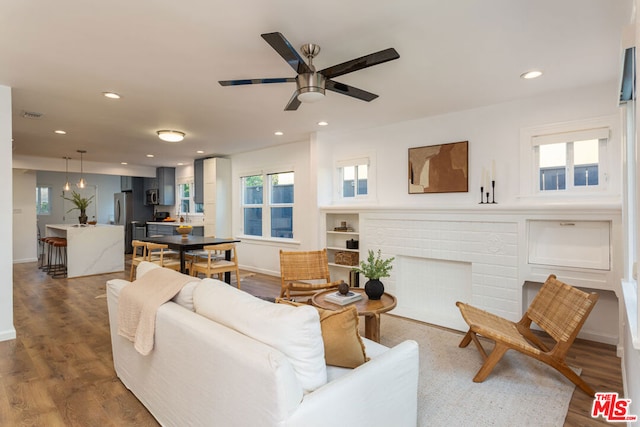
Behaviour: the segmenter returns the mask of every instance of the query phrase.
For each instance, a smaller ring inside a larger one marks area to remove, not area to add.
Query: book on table
[[[362,299],[362,294],[356,293],[350,291],[346,294],[341,294],[340,292],[336,292],[326,295],[325,300],[329,302],[341,305],[345,305]]]

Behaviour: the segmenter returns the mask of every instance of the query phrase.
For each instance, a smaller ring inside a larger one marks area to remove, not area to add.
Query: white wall
[[[114,194],[120,192],[121,188],[120,176],[93,174],[85,174],[84,176],[88,185],[96,187],[96,196],[92,204],[95,204],[96,212],[96,220],[100,223],[104,224],[109,222],[113,215],[114,209]],[[66,176],[65,172],[59,172],[37,171],[37,185],[42,186],[50,186],[53,190],[53,196],[51,202],[51,215],[38,215],[38,223],[42,234],[44,232],[46,224],[59,224],[63,222],[63,216],[77,216],[77,211],[73,211],[67,214],[63,207],[63,200],[60,196],[66,180]],[[69,177],[72,187],[78,178],[70,174]],[[35,194],[35,187],[32,193]]]
[[[35,199],[36,175],[34,171],[18,169],[13,169],[13,263],[28,262],[32,262],[37,260],[37,241],[36,226],[37,220]]]
[[[519,165],[521,128],[614,115],[618,114],[615,81],[595,87],[579,88],[570,91],[553,93],[549,95],[400,123],[387,126],[344,133],[319,132],[317,136],[319,156],[324,163],[319,166],[322,176],[333,176],[330,172],[334,165],[326,162],[351,156],[365,156],[369,153],[375,153],[376,160],[377,206],[431,206],[441,204],[478,204],[479,196],[482,167],[490,167],[493,158],[496,163],[496,201],[501,204],[517,202],[519,193],[520,169],[528,165]],[[469,140],[469,193],[430,194],[408,195],[408,148]],[[332,182],[324,179],[319,182],[320,205],[335,204],[330,198]],[[620,188],[620,168],[618,164],[613,169],[610,185]],[[612,158],[620,159],[620,140],[611,140]]]
[[[7,201],[13,199],[12,183],[13,179],[11,154],[12,149],[11,102],[11,88],[4,86],[0,86],[0,182],[4,183],[0,190],[0,198]],[[13,274],[12,263],[13,255],[12,246],[2,245],[0,249],[0,341],[15,339],[16,333],[13,322]],[[0,204],[0,222],[5,224],[4,232],[13,235],[12,207],[10,203]]]
[[[279,250],[314,250],[318,248],[318,209],[316,201],[316,182],[315,161],[312,157],[312,143],[305,141],[278,146],[273,148],[235,155],[232,158],[232,213],[233,235],[242,239],[238,249],[239,261],[242,268],[267,274],[279,276]],[[294,201],[295,205],[293,223],[294,242],[282,239],[261,239],[243,235],[243,224],[241,207],[241,177],[266,172],[294,171]]]

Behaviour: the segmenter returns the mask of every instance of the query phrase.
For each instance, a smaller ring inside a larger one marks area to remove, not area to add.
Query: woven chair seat
[[[496,339],[505,342],[526,352],[530,352],[534,354],[539,354],[541,350],[531,345],[520,333],[515,323],[491,313],[463,303],[456,303],[464,319],[473,331],[478,335],[492,339]]]

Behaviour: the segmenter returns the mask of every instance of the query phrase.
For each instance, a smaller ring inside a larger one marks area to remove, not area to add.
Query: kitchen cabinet
[[[133,191],[133,177],[129,176],[121,176],[121,191],[124,192]]]
[[[204,159],[195,159],[194,162],[194,190],[193,199],[194,203],[199,204],[203,204],[204,202],[203,174],[204,170]]]
[[[156,170],[156,175],[158,183],[158,205],[175,205],[175,167],[158,167]]]
[[[223,158],[210,158],[203,161],[203,191],[204,213],[204,235],[225,238],[232,236],[231,225],[231,160]]]
[[[144,178],[143,179],[143,188],[145,193],[149,190],[157,190],[158,188],[158,181],[156,177],[146,177]]]
[[[147,222],[147,237],[156,236],[177,235],[179,234],[176,230],[180,223],[176,222],[167,223],[167,224]],[[204,226],[196,226],[192,225],[193,229],[191,234],[197,236],[204,236]]]

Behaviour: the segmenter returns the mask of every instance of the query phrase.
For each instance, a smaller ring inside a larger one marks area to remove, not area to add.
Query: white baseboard
[[[36,262],[39,260],[36,258],[28,258],[26,259],[14,259],[13,262],[15,264],[27,263],[32,262]]]
[[[16,332],[14,328],[11,328],[13,329],[2,331],[0,331],[0,342],[5,341],[12,340],[16,338]]]

